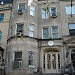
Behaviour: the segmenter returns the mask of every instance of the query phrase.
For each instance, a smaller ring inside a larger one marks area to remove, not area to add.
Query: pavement
[[[29,74],[32,75],[62,75],[60,74],[55,74],[57,73],[51,74],[53,73],[47,74],[39,73],[35,74],[37,73],[33,74]]]

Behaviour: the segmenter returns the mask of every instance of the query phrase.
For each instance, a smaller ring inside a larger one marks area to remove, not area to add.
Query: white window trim
[[[51,8],[56,8],[56,17],[57,15],[57,8],[55,7],[50,7],[49,12],[50,10],[50,16],[52,16],[51,12]]]
[[[52,27],[53,27],[55,26],[51,26],[51,37],[52,39],[56,39],[59,38],[59,27],[57,26],[54,27],[58,27],[58,37],[57,38],[53,38]]]
[[[32,4],[30,5],[30,9],[29,13],[31,16],[35,16],[36,14],[36,10],[35,5]],[[34,10],[31,10],[31,7],[34,7]],[[30,14],[31,11],[33,11],[33,15]]]
[[[43,12],[42,14],[43,9],[44,9],[46,8],[41,8],[41,18],[45,20],[45,19],[49,19],[49,13],[47,13],[48,18],[44,17],[46,18],[42,18],[42,16]],[[45,13],[44,13],[45,15],[47,14]]]
[[[34,37],[35,35],[35,25],[30,23],[29,28],[29,33],[32,32],[33,32],[33,36],[28,35],[30,36],[28,37]],[[34,26],[34,31],[31,31],[30,29],[30,25],[33,26]]]
[[[33,52],[33,65],[31,65],[27,64],[29,65],[29,67],[35,68],[35,56],[34,58],[35,54],[34,53],[36,52],[32,51],[30,52]],[[29,64],[29,52],[31,51],[28,51],[28,62]]]
[[[24,23],[16,23],[15,35],[16,33],[17,35],[17,25],[19,24],[23,24],[23,32],[24,32]],[[23,34],[23,33],[22,33],[22,34]]]
[[[49,28],[47,27],[42,27],[42,39],[46,39],[43,37],[43,28],[48,28],[48,39],[49,37]]]
[[[67,13],[66,11],[66,7],[71,7],[71,5],[69,4],[70,5],[66,5],[65,8],[65,14],[67,15],[71,15],[71,8],[70,9],[70,13]],[[75,10],[74,8],[74,14],[72,9],[72,15],[75,15]],[[73,3],[73,5],[75,9],[75,5]]]
[[[26,4],[24,3],[20,3],[18,4],[18,8],[17,12],[19,9],[19,5],[22,4]],[[23,11],[24,13],[24,10]]]

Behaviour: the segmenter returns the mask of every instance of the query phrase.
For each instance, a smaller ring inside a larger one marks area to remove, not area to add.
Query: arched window
[[[0,30],[0,44],[2,40],[2,32]]]

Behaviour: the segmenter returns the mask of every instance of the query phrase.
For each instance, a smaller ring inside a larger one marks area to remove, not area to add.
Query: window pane
[[[15,52],[15,55],[14,60],[17,61],[22,61],[22,52]]]
[[[19,9],[21,9],[25,10],[25,5],[26,4],[22,3],[20,4],[19,5]]]
[[[17,33],[23,33],[23,30],[24,24],[17,24]]]
[[[52,29],[52,38],[58,38],[58,27],[57,26],[53,26]]]
[[[48,14],[46,9],[42,9],[42,19],[48,19]]]
[[[0,22],[2,22],[4,18],[4,14],[0,14]]]
[[[58,34],[54,33],[53,36],[53,38],[58,38]]]
[[[48,28],[43,28],[43,37],[44,39],[48,39],[49,33],[48,32]]]
[[[56,8],[51,8],[51,13],[56,13]]]
[[[69,24],[69,29],[75,29],[75,24],[73,23],[71,24]]]
[[[75,24],[74,23],[70,23],[69,26],[69,31],[70,35],[74,36],[75,34]]]
[[[29,52],[29,65],[32,65],[33,67],[34,61],[34,52],[30,51]]]
[[[31,32],[30,30],[29,35],[30,37],[34,37],[34,32]]]
[[[29,26],[29,35],[30,37],[34,37],[34,30],[35,26],[32,24],[30,25]]]
[[[53,28],[52,26],[52,33],[58,33],[58,27],[54,26]]]
[[[35,7],[36,6],[32,5],[30,7],[30,15],[35,16]]]
[[[1,44],[2,36],[2,32],[0,32],[0,42]]]
[[[22,52],[15,52],[15,58],[22,58]]]
[[[69,5],[65,7],[66,9],[66,14],[71,14],[71,6]],[[72,14],[75,14],[75,6],[73,4],[72,9]]]

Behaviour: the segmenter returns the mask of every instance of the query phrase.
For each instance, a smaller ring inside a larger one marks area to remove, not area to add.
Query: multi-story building
[[[71,8],[71,3],[70,1],[62,0],[26,0],[15,0],[13,3],[11,18],[9,28],[8,38],[7,43],[7,62],[6,67],[7,65],[6,72],[7,74],[12,75],[20,75],[31,74],[35,72],[50,73],[61,73],[62,69],[65,65],[73,63],[73,67],[75,64],[74,60],[75,56],[75,20],[75,3],[73,0],[72,6]]]
[[[8,4],[3,4],[3,2],[1,2],[1,4],[0,4],[0,66],[1,66],[2,60],[3,59],[4,62],[4,59],[5,59],[5,55],[6,55],[6,47],[7,47],[7,36],[8,36],[8,28],[9,28],[10,14],[11,13],[11,6],[13,5],[11,3],[8,3]],[[3,55],[4,52],[4,55]],[[2,50],[4,50],[2,51]],[[3,51],[5,51],[3,52]]]

